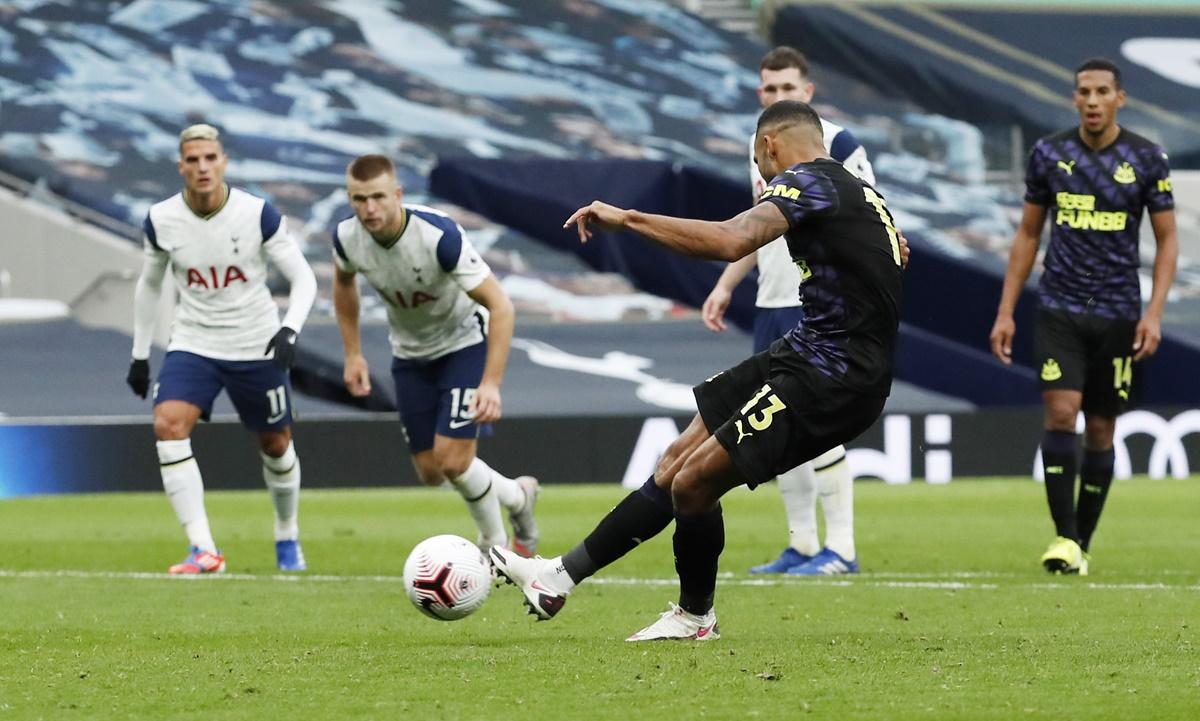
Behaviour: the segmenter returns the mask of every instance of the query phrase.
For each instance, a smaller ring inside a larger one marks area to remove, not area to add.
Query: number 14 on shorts
[[[764,384],[760,390],[741,408],[740,414],[745,417],[735,420],[735,426],[738,432],[737,444],[740,444],[744,438],[754,435],[754,431],[765,431],[771,424],[775,413],[787,407],[772,390],[768,384]]]

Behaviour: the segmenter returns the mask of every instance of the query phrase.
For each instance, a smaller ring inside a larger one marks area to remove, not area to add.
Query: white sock
[[[298,506],[301,476],[301,466],[293,444],[290,442],[284,454],[277,459],[260,452],[263,465],[263,478],[271,494],[275,510],[274,533],[276,541],[297,540],[299,535],[298,526]]]
[[[478,465],[490,475],[494,491],[501,506],[511,512],[518,512],[523,509],[526,502],[526,496],[523,490],[515,480],[507,477],[494,470],[478,457],[472,461],[472,467]],[[469,472],[479,472],[469,469]]]
[[[475,459],[461,476],[451,479],[452,484],[464,499],[480,533],[479,545],[484,548],[494,545],[507,546],[508,539],[500,511],[500,505],[496,485],[493,479],[494,474],[487,465]]]
[[[847,560],[856,560],[856,551],[854,537],[853,502],[853,481],[843,447],[840,446],[814,460],[813,464],[816,468],[817,487],[825,519],[825,546],[834,551]]]
[[[563,566],[562,557],[558,556],[547,560],[538,574],[538,580],[550,589],[564,596],[570,593],[576,585]]]
[[[789,542],[792,548],[803,555],[812,556],[821,550],[817,532],[816,505],[817,486],[812,462],[797,467],[778,475],[777,481],[785,509],[789,531]]]
[[[216,554],[217,549],[211,533],[204,505],[204,490],[201,474],[192,452],[190,439],[161,441],[156,443],[164,489],[179,521],[185,530],[190,545]]]

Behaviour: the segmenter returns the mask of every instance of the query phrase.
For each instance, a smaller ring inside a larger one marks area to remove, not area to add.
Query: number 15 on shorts
[[[738,432],[737,444],[741,443],[744,438],[754,435],[754,431],[765,431],[772,424],[774,414],[787,407],[772,390],[769,384],[765,384],[741,409],[740,414],[745,417],[735,420],[735,426]]]

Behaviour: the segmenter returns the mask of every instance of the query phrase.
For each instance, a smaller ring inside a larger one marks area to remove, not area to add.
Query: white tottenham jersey
[[[759,271],[756,306],[766,308],[792,307],[800,304],[799,293],[800,275],[789,253],[785,240],[781,237],[759,248],[757,252],[757,266]],[[865,150],[849,130],[821,118],[825,146],[831,157],[840,162],[855,176],[873,185],[876,180]],[[755,202],[767,186],[754,161],[754,140],[752,136],[750,150],[750,174]]]
[[[388,248],[377,242],[355,216],[336,225],[333,238],[334,262],[344,272],[362,273],[386,305],[390,328],[389,335],[393,353],[397,358],[430,360],[483,341],[485,337],[486,310],[467,295],[491,275],[490,268],[470,243],[461,227],[447,215],[433,209],[417,205],[405,205],[406,224],[399,238]]]
[[[188,207],[181,192],[152,206],[144,223],[146,253],[151,260],[167,256],[180,295],[167,351],[185,351],[220,360],[263,360],[267,344],[280,327],[279,311],[267,286],[267,258],[301,253],[287,231],[281,215],[269,202],[236,188],[230,188],[226,202],[216,213],[201,218]]]

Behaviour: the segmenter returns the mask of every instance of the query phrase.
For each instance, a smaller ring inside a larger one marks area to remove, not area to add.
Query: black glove
[[[146,398],[149,390],[150,382],[150,369],[148,360],[142,359],[133,359],[130,364],[126,379],[127,383],[134,393],[144,399]]]
[[[297,332],[285,326],[277,332],[267,344],[264,355],[269,355],[274,349],[274,359],[276,363],[282,370],[286,371],[290,369],[294,361],[295,347],[297,336]]]

